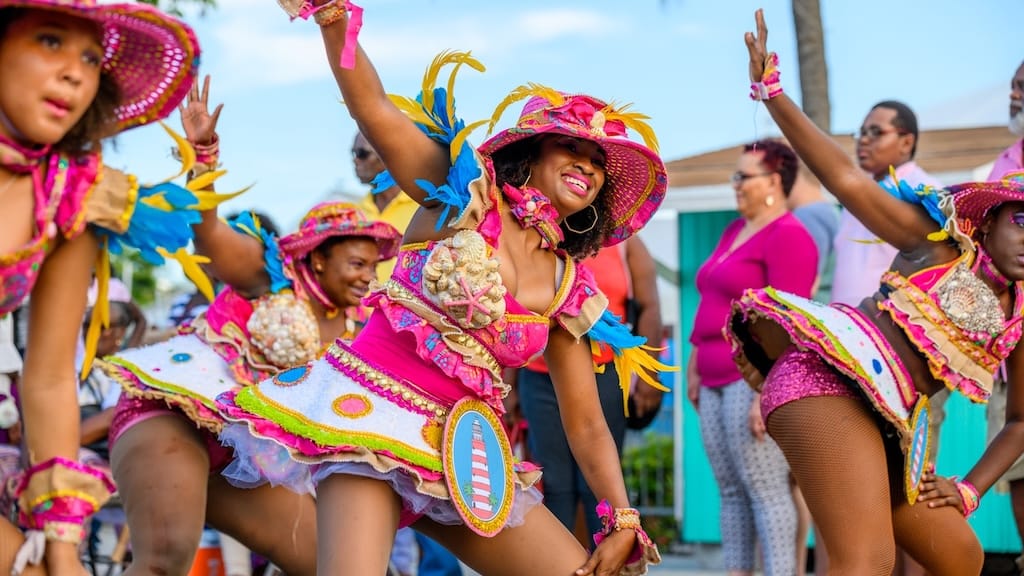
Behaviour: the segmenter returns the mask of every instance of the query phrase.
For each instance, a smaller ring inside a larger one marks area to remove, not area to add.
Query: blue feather
[[[922,206],[933,220],[937,222],[940,227],[944,227],[948,219],[940,206],[942,190],[922,183],[915,188],[902,179],[895,183],[890,179],[886,179],[879,184],[891,195],[906,202]]]
[[[120,234],[104,228],[96,227],[97,232],[102,236],[108,238],[111,253],[120,254],[126,246],[137,249],[144,260],[155,265],[162,265],[165,261],[156,248],[162,248],[171,253],[188,246],[193,236],[191,226],[202,220],[199,212],[189,208],[197,204],[197,198],[187,189],[171,183],[165,183],[150,187],[140,187],[128,229]],[[148,205],[141,200],[161,193],[164,199],[172,206],[173,210],[168,212]]]
[[[437,187],[431,182],[421,179],[415,181],[426,195],[425,199],[443,204],[444,208],[437,224],[439,231],[448,220],[452,209],[456,210],[455,218],[460,218],[471,200],[469,184],[481,176],[482,171],[476,158],[472,146],[464,142],[449,171],[445,183]],[[445,88],[438,87],[433,90],[434,98],[434,110],[424,110],[437,124],[433,127],[417,123],[417,127],[432,139],[448,147],[465,125],[465,121],[455,116],[454,111],[450,116],[455,120],[449,124],[449,116],[446,104],[447,100],[447,92]],[[374,179],[374,192],[385,189],[380,187],[384,181],[385,175],[393,183],[389,173],[383,172]],[[423,103],[423,92],[416,97],[417,102]]]
[[[606,309],[596,323],[591,328],[587,335],[593,340],[608,345],[617,357],[622,354],[622,350],[641,346],[646,344],[647,338],[632,334],[627,326],[623,324],[620,318]]]
[[[376,175],[371,182],[373,186],[371,192],[374,194],[378,194],[398,185],[391,174],[388,170],[384,170]]]

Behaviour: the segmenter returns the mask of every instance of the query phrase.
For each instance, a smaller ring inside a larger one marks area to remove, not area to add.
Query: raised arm
[[[822,183],[856,218],[881,239],[904,252],[910,252],[926,242],[926,236],[939,228],[927,215],[924,210],[891,196],[869,175],[862,171],[831,137],[820,130],[787,95],[780,93],[764,100],[765,106],[793,148]],[[757,83],[762,81],[769,53],[766,48],[767,32],[762,10],[755,12],[757,33],[746,32],[745,39],[749,54],[750,81]]]
[[[261,295],[269,289],[270,279],[264,269],[264,248],[261,242],[250,236],[237,232],[218,217],[216,207],[201,213],[202,220],[193,226],[195,248],[198,253],[209,258],[209,272],[218,280],[235,288],[245,295],[255,297]],[[210,77],[206,75],[201,92],[196,79],[185,103],[178,107],[183,128],[189,143],[198,149],[217,149],[219,142],[216,127],[223,104],[218,105],[211,114],[208,107]],[[216,152],[211,157],[201,164],[216,164]],[[206,189],[212,191],[212,184]]]
[[[425,179],[438,186],[445,181],[450,163],[447,148],[430,139],[390,101],[372,64],[361,47],[357,47],[355,66],[351,69],[342,68],[339,57],[345,45],[346,27],[345,18],[325,25],[321,28],[328,59],[346,105],[362,133],[377,152],[401,189],[420,204],[430,207],[431,203],[425,202],[425,192],[414,182],[418,179]]]

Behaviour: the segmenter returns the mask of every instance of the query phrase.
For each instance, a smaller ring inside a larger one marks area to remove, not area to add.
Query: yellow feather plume
[[[163,248],[158,247],[157,250],[163,257],[178,261],[183,271],[190,280],[195,284],[197,288],[208,300],[212,302],[214,298],[214,293],[212,283],[198,264],[211,262],[209,258],[204,256],[190,254],[183,248],[179,248],[176,252],[172,253]]]
[[[655,375],[659,372],[672,371],[678,371],[679,368],[662,363],[648,352],[657,350],[647,346],[639,346],[639,347],[623,349],[620,354],[615,355],[614,364],[619,377],[619,385],[623,395],[623,402],[624,412],[628,417],[628,401],[632,377],[634,373],[647,384],[663,392],[670,392],[668,388],[661,384]]]
[[[108,239],[104,236],[100,249],[96,264],[97,295],[86,334],[85,339],[85,354],[79,378],[84,381],[90,370],[95,356],[99,338],[103,329],[109,327],[109,296],[110,266],[108,244]]]
[[[645,121],[650,120],[650,116],[637,112],[633,112],[627,111],[629,104],[617,108],[609,106],[602,110],[607,120],[616,120],[620,121],[629,129],[640,135],[646,146],[656,153],[659,153],[659,144],[653,128]]]
[[[399,95],[389,94],[388,97],[394,105],[400,109],[408,118],[414,122],[425,126],[433,132],[440,133],[441,131],[437,121],[428,113],[420,103],[411,98]]]
[[[429,110],[433,110],[434,106],[434,101],[433,90],[437,83],[437,78],[442,68],[449,64],[460,64],[469,61],[475,62],[477,66],[483,67],[480,63],[471,58],[469,52],[452,51],[446,50],[437,55],[425,72],[422,85],[422,91],[423,107]]]
[[[453,165],[460,152],[463,145],[471,132],[488,121],[485,119],[472,123],[464,128],[455,136],[450,145],[450,161]]]
[[[165,123],[160,121],[161,127],[168,133],[175,142],[180,156],[181,164],[181,171],[163,182],[168,182],[174,180],[192,170],[195,164],[196,159],[196,155],[195,151],[191,145],[185,138],[178,134]]]
[[[553,106],[559,106],[565,102],[565,98],[561,93],[554,89],[546,86],[534,83],[528,83],[528,84],[517,87],[499,103],[492,115],[488,128],[487,134],[491,134],[507,107],[516,102],[536,96],[542,97],[548,100]]]
[[[471,56],[471,52],[467,52],[461,53],[457,53],[459,56],[451,73],[447,85],[447,93],[446,108],[448,115],[448,123],[451,127],[456,122],[454,99],[454,85],[458,72],[462,65],[467,65],[479,72],[483,73],[486,69],[483,64]]]
[[[174,208],[166,199],[163,193],[156,193],[140,199],[139,201],[151,207],[167,212],[172,212]]]
[[[236,192],[220,194],[210,191],[197,190],[193,189],[191,183],[185,187],[190,190],[196,197],[198,202],[189,208],[201,211],[212,209],[219,205],[248,191],[252,186],[248,186]]]

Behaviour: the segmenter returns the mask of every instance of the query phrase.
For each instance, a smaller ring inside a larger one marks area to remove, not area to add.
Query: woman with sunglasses
[[[765,434],[758,395],[746,385],[734,363],[729,344],[722,335],[734,299],[739,298],[746,289],[772,286],[809,297],[816,281],[818,254],[814,241],[802,224],[789,212],[786,200],[797,177],[798,161],[793,151],[780,141],[764,140],[745,145],[732,178],[740,217],[727,226],[715,250],[697,272],[696,284],[701,296],[690,340],[693,347],[687,370],[688,396],[699,415],[703,440],[721,496],[721,529],[725,567],[731,576],[753,574],[756,540],[762,543],[765,574],[795,574],[797,518],[790,490],[788,465],[777,445]]]

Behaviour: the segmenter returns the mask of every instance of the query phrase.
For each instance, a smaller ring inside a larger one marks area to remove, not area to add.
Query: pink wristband
[[[980,496],[976,488],[971,482],[964,480],[957,480],[956,485],[962,502],[964,518],[969,517],[972,513],[976,511],[980,504]]]
[[[769,100],[783,93],[780,77],[780,72],[778,67],[779,61],[776,53],[772,52],[765,58],[765,65],[760,82],[755,82],[751,84],[750,99],[757,101]]]

